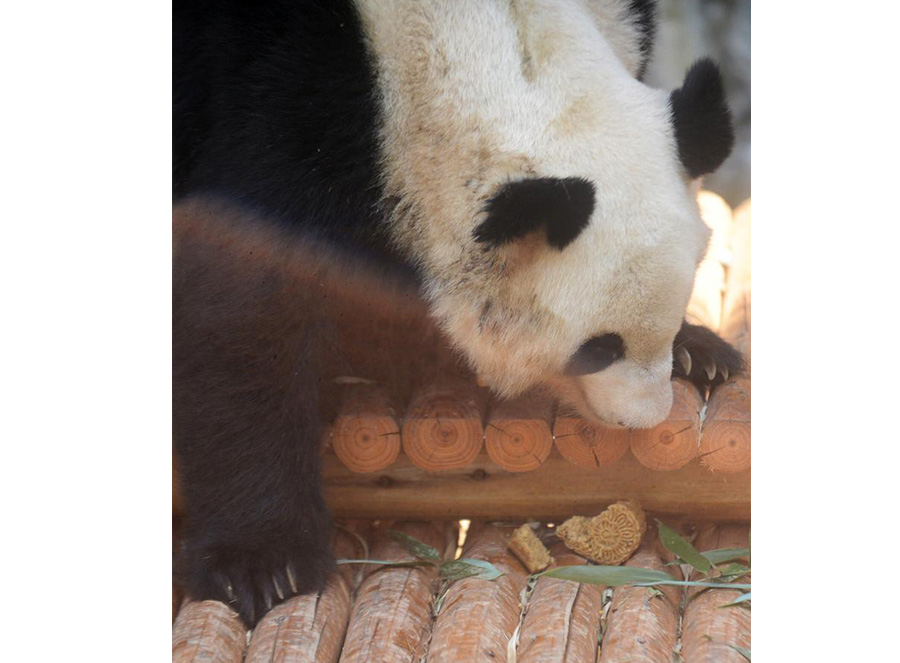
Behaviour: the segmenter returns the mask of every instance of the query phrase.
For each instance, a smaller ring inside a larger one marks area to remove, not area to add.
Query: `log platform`
[[[733,211],[718,197],[704,191],[697,202],[714,235],[696,280],[686,319],[717,330],[746,356],[749,370],[702,395],[689,383],[676,381],[674,406],[667,420],[652,430],[604,429],[570,414],[534,394],[508,403],[493,400],[476,385],[441,379],[450,371],[433,371],[418,387],[401,390],[390,384],[347,384],[322,442],[325,498],[339,525],[334,545],[337,557],[403,560],[406,553],[384,534],[389,526],[409,533],[437,548],[447,560],[461,555],[492,562],[506,574],[496,581],[468,578],[446,583],[432,569],[344,565],[321,594],[293,598],[275,607],[250,634],[226,605],[213,602],[194,603],[173,585],[173,661],[261,661],[347,663],[366,660],[393,663],[588,661],[739,662],[750,648],[750,609],[748,603],[722,607],[741,593],[732,588],[651,591],[645,587],[604,588],[545,578],[529,583],[527,572],[505,549],[505,539],[521,522],[537,523],[558,564],[586,563],[556,540],[552,525],[575,515],[593,516],[619,500],[638,499],[652,524],[656,518],[693,534],[698,550],[748,545],[750,513],[750,200]],[[656,542],[655,524],[627,565],[667,571],[680,579],[681,567],[665,565],[673,560]],[[177,468],[173,467],[173,512],[182,514]],[[455,547],[461,519],[473,519],[462,549]]]

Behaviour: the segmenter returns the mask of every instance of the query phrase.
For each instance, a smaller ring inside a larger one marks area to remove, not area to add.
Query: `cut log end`
[[[336,454],[347,467],[358,472],[374,472],[390,466],[396,459],[400,449],[400,429],[386,391],[377,385],[349,385],[345,390],[340,410],[331,431],[331,442]]]
[[[556,419],[554,427],[554,440],[557,449],[564,458],[573,464],[585,467],[599,467],[613,462],[621,458],[628,449],[631,430],[623,429],[614,429],[597,426],[577,417],[561,416]]]
[[[491,419],[485,430],[485,444],[488,455],[498,465],[510,472],[527,472],[538,468],[544,463],[549,455],[553,441],[550,425],[544,419]]]
[[[465,467],[474,461],[483,445],[484,432],[482,423],[483,417],[482,409],[476,396],[466,386],[450,385],[439,385],[423,390],[410,405],[401,430],[401,441],[405,453],[416,466],[428,471],[450,470]]]
[[[682,467],[698,456],[699,451],[700,429],[700,413],[703,403],[701,396],[694,386],[684,380],[674,380],[673,385],[673,406],[668,418],[656,427],[649,429],[637,429],[633,431],[630,440],[632,453],[644,466],[654,470],[673,470]]]
[[[745,379],[737,379],[719,386],[714,392],[711,397],[703,430],[700,448],[701,464],[717,472],[734,473],[743,471],[751,467],[751,437],[750,408],[751,402],[750,381]]]

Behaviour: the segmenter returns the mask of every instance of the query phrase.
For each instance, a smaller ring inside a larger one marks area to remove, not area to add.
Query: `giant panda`
[[[401,329],[410,321],[430,320],[441,341],[427,335],[401,348],[406,357],[426,356],[431,343],[451,348],[458,365],[503,398],[541,387],[592,421],[614,427],[651,427],[665,418],[672,404],[671,376],[688,377],[704,389],[741,370],[742,358],[713,332],[683,322],[692,282],[710,236],[695,203],[696,182],[726,159],[734,141],[720,73],[709,59],[693,64],[677,91],[653,90],[640,81],[653,43],[655,8],[650,0],[193,0],[174,6],[173,173],[173,433],[188,517],[179,569],[190,597],[226,601],[252,626],[273,604],[291,595],[320,590],[332,571],[331,528],[318,477],[322,408],[336,371],[365,372],[365,352],[348,361],[341,329],[353,314],[374,329]],[[388,352],[389,338],[367,355]]]

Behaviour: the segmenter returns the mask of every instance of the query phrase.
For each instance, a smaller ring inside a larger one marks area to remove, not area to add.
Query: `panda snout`
[[[624,365],[611,367],[599,373],[578,378],[580,388],[590,412],[585,414],[611,427],[630,428],[651,428],[665,420],[671,409],[673,401],[673,393],[669,375],[664,371],[658,376],[637,366]]]

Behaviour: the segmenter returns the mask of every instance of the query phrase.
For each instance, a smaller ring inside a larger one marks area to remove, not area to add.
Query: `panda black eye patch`
[[[569,361],[566,370],[566,375],[582,375],[594,373],[601,371],[625,356],[624,344],[619,334],[609,333],[589,339],[575,352]]]
[[[538,178],[521,180],[504,184],[484,207],[487,218],[474,229],[474,237],[477,242],[498,247],[541,229],[545,231],[548,244],[558,250],[562,250],[578,236],[587,225],[595,206],[595,189],[592,183],[582,178],[570,177],[566,178]]]

